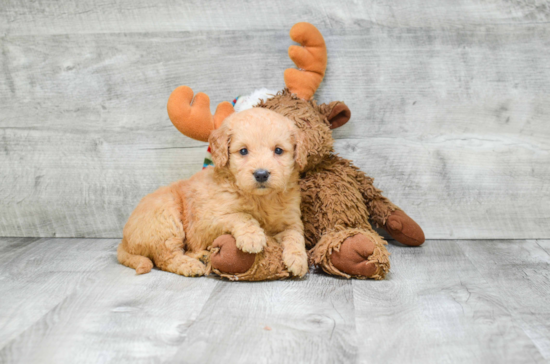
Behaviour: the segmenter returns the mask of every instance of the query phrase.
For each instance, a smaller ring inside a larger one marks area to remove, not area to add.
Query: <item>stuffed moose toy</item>
[[[210,114],[210,102],[207,94],[199,93],[193,98],[193,91],[187,86],[178,87],[170,96],[167,107],[169,116],[174,125],[181,133],[196,140],[207,141],[212,130],[216,129],[230,113],[252,107],[266,108],[281,114],[295,122],[302,134],[302,143],[306,144],[307,156],[302,162],[301,187],[301,210],[310,264],[321,267],[326,273],[343,277],[383,279],[390,269],[389,254],[384,240],[371,226],[370,221],[383,228],[398,242],[411,246],[419,246],[425,241],[424,233],[417,223],[384,196],[373,184],[373,178],[367,176],[349,161],[334,154],[332,130],[343,125],[350,119],[351,113],[346,105],[339,101],[318,105],[312,97],[324,77],[327,61],[327,56],[324,38],[314,25],[304,22],[293,25],[289,37],[302,46],[290,46],[288,53],[298,69],[287,69],[284,73],[285,88],[280,91],[259,90],[247,97],[239,97],[234,106],[227,101],[219,104],[214,115]],[[252,281],[287,278],[289,274],[282,261],[282,248],[271,239],[264,250],[257,254],[244,253],[237,248],[235,240],[231,235],[222,235],[213,242],[210,256],[206,258],[209,269],[219,275],[230,279]]]

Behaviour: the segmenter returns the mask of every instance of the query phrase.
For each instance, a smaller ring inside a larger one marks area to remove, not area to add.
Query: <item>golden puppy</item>
[[[266,234],[272,237],[283,246],[283,260],[290,273],[300,277],[304,276],[308,269],[300,210],[299,168],[303,166],[306,159],[303,149],[299,144],[298,131],[291,120],[275,112],[261,108],[255,108],[230,115],[218,129],[212,132],[209,140],[215,167],[206,168],[189,179],[176,182],[144,197],[131,215],[123,231],[123,238],[117,252],[119,262],[136,270],[137,274],[148,273],[155,264],[159,269],[187,276],[200,276],[206,273],[207,267],[200,259],[207,260],[209,253],[208,248],[217,237],[224,234],[232,234],[239,249],[249,253],[259,253],[266,246]]]

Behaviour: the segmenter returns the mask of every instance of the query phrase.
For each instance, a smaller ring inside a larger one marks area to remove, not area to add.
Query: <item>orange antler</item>
[[[168,114],[170,119],[176,128],[183,134],[191,138],[202,141],[207,141],[211,131],[218,128],[226,117],[234,112],[233,106],[227,101],[218,104],[215,114],[213,116],[210,111],[210,99],[205,93],[197,93],[193,101],[193,93],[192,89],[186,86],[180,86],[173,91],[169,98],[167,106]]]
[[[293,45],[289,47],[288,54],[299,69],[294,69],[290,68],[285,70],[284,75],[285,84],[290,91],[299,97],[307,100],[311,98],[319,86],[324,77],[327,61],[327,56],[324,38],[317,28],[311,24],[306,22],[302,22],[294,25],[290,31],[290,36],[293,41],[300,43],[302,47]]]

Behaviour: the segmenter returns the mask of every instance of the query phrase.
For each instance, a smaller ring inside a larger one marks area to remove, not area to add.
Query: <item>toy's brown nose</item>
[[[259,183],[265,182],[267,181],[270,175],[270,172],[264,169],[259,169],[255,171],[254,172],[253,174],[257,182],[261,182]]]

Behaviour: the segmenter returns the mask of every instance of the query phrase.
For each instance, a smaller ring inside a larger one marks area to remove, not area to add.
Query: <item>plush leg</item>
[[[153,261],[158,268],[162,270],[186,276],[203,276],[206,272],[206,266],[199,260],[186,255],[184,255],[183,246],[183,241],[178,238],[172,238],[155,248],[153,255]]]
[[[363,196],[369,214],[370,220],[378,226],[383,227],[395,240],[406,245],[413,246],[418,246],[425,242],[424,234],[420,226],[398,207],[388,199],[382,195],[382,191],[373,186],[373,178],[366,176],[362,171],[355,171],[357,180],[360,186],[360,190]]]
[[[227,274],[237,274],[244,273],[250,269],[254,263],[256,258],[256,254],[246,253],[237,248],[235,240],[232,235],[227,234],[219,237],[214,240],[212,247],[213,252],[210,257],[212,266],[213,269]]]
[[[272,237],[267,237],[267,244],[261,253],[253,254],[249,254],[243,252],[237,248],[235,239],[230,235],[223,235],[214,240],[211,250],[210,262],[212,271],[217,274],[223,277],[231,280],[256,281],[282,279],[290,275],[283,262],[282,256],[283,250],[281,246]]]
[[[397,241],[406,245],[413,246],[418,246],[424,243],[425,239],[424,233],[420,226],[404,212],[400,210],[394,210],[387,219],[385,224],[383,226],[386,231]]]
[[[328,232],[321,239],[318,243],[310,252],[310,259],[311,263],[321,267],[327,273],[344,277],[349,278],[353,277],[361,279],[371,278],[379,280],[384,278],[390,268],[389,253],[384,245],[388,244],[376,233],[368,230],[360,229],[344,229],[344,230]]]

